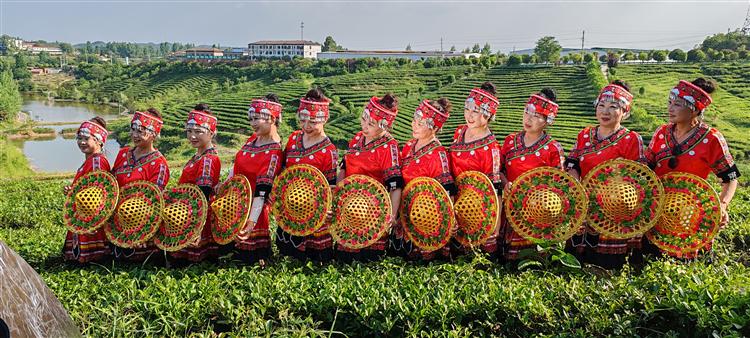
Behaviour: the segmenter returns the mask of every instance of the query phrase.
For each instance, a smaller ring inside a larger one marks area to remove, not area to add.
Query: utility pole
[[[440,42],[440,51],[442,55],[443,52],[443,37],[441,37]]]
[[[582,31],[582,35],[581,42],[582,40],[581,47],[581,55],[583,58],[584,51],[585,35],[585,30]]]
[[[745,20],[742,28],[741,31],[744,35],[750,35],[750,5],[749,5]]]
[[[304,40],[304,22],[302,21],[300,26],[301,32],[301,40]]]

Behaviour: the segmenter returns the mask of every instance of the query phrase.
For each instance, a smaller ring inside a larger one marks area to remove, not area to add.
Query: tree
[[[545,36],[538,40],[536,46],[534,50],[534,54],[538,57],[539,61],[547,63],[548,62],[557,62],[560,58],[560,53],[562,50],[562,48],[557,40],[552,36]]]
[[[451,45],[450,52],[456,52],[456,50],[457,50],[455,45],[453,45],[452,47]]]
[[[412,51],[412,48],[410,44],[407,45],[405,50],[408,51]]]
[[[637,59],[637,57],[635,53],[631,51],[627,51],[622,55],[622,59],[628,61],[632,61]]]
[[[161,42],[158,47],[160,55],[165,55],[169,53],[171,49],[168,42]]]
[[[527,64],[533,63],[532,62],[532,56],[528,54],[524,54],[520,57],[522,58],[522,63]]]
[[[481,54],[484,55],[489,55],[492,53],[490,44],[489,43],[485,43],[485,44],[481,50]]]
[[[507,62],[507,66],[519,66],[522,62],[522,58],[520,55],[516,54],[512,54],[508,57]]]
[[[638,60],[641,60],[639,61],[644,62],[649,60],[649,53],[648,53],[644,51],[640,51],[642,52],[638,53]]]
[[[712,60],[717,61],[721,61],[725,59],[725,53],[722,51],[715,51],[715,53],[713,53]]]
[[[327,36],[322,47],[322,51],[324,52],[329,51],[338,51],[343,49],[342,47],[337,44],[335,40],[331,36]]]
[[[495,54],[495,64],[498,64],[505,63],[506,60],[508,60],[508,56],[504,54],[500,51],[497,51]]]
[[[47,66],[54,65],[56,62],[51,57],[49,53],[45,51],[43,51],[38,54],[39,65],[43,66]]]
[[[471,52],[474,53],[481,53],[481,49],[479,44],[477,43],[472,46]]]
[[[496,56],[496,63],[499,64],[505,63],[507,59],[507,56],[503,53],[500,51],[499,51],[495,54]]]
[[[0,36],[0,46],[3,46],[1,55],[11,55],[13,51],[12,50],[13,47],[10,41],[11,38],[7,35],[4,35]]]
[[[685,62],[687,59],[687,55],[683,50],[679,49],[673,49],[668,55],[670,59],[676,61],[681,62]]]
[[[749,50],[744,49],[742,49],[738,51],[738,58],[741,60],[747,60],[750,56],[750,52],[747,51]]]
[[[59,43],[58,45],[62,52],[66,54],[69,54],[73,52],[74,50],[73,46],[69,43]]]
[[[13,77],[17,80],[22,82],[26,80],[31,78],[31,73],[27,68],[28,64],[25,56],[20,53],[14,54],[14,62],[15,60],[13,71]]]
[[[465,48],[463,51],[462,49],[462,53],[467,54],[471,52],[470,48],[466,47],[468,48]]]
[[[609,52],[607,55],[607,62],[608,68],[612,68],[617,67],[620,59],[620,55],[617,53],[613,52]]]
[[[94,53],[94,48],[91,42],[89,41],[88,40],[82,48],[83,54],[89,54]]]
[[[706,49],[704,49],[704,51],[708,59],[712,61],[716,61],[721,59],[721,55],[720,57],[719,54],[720,52],[710,48]]]
[[[707,53],[708,49],[721,50],[731,50],[736,51],[742,46],[746,46],[750,45],[750,36],[744,34],[740,31],[725,33],[721,33],[708,37],[702,42],[701,47]]]
[[[589,63],[595,60],[596,58],[594,54],[589,53],[585,53],[583,57],[584,64],[585,63]]]
[[[0,75],[0,121],[4,121],[20,110],[22,105],[22,98],[17,84],[14,80],[10,69],[5,69]]]
[[[653,52],[653,59],[658,62],[662,62],[666,60],[668,55],[667,56],[667,52],[663,50],[658,50]]]
[[[569,54],[569,60],[571,61],[575,64],[580,64],[583,58],[580,53],[573,53]]]

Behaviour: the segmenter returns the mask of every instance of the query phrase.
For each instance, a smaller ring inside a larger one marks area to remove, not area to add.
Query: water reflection
[[[113,119],[118,117],[118,112],[117,108],[103,105],[94,105],[81,103],[38,100],[32,97],[26,97],[21,111],[30,112],[32,120],[44,122],[66,122],[79,123],[84,120],[87,120],[97,115],[107,119]]]
[[[77,128],[81,121],[87,120],[97,115],[107,119],[117,118],[117,108],[86,104],[62,102],[52,102],[36,100],[29,100],[24,102],[22,110],[30,112],[33,120],[44,122],[72,122],[71,124],[48,126],[56,131],[56,137],[47,139],[23,140],[14,141],[23,151],[32,167],[37,171],[47,173],[76,171],[84,161],[84,156],[78,148],[74,138],[63,138],[59,133],[62,129],[71,128]],[[104,146],[104,153],[112,164],[120,148],[119,144],[111,137]]]

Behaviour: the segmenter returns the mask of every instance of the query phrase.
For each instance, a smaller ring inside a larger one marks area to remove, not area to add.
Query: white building
[[[32,54],[38,54],[42,52],[46,52],[50,55],[62,55],[62,49],[56,46],[44,45],[38,44],[34,44],[30,47],[29,52],[30,50]]]
[[[429,51],[339,51],[337,52],[324,52],[318,53],[318,59],[353,59],[368,58],[391,59],[398,59],[402,58],[409,59],[413,61],[424,60],[430,58],[454,58],[458,57],[467,59],[474,57],[478,58],[482,55],[478,53],[463,53],[451,52]]]
[[[262,57],[267,58],[279,58],[287,56],[292,57],[316,58],[322,49],[322,45],[316,42],[305,40],[266,40],[262,41],[259,41],[248,44],[248,55],[253,58],[258,58]]]
[[[17,49],[22,49],[22,48],[24,41],[20,39],[10,39],[10,45]]]

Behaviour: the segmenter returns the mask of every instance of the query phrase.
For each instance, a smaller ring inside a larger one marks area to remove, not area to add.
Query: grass
[[[7,141],[3,136],[0,136],[0,179],[7,178],[15,178],[28,176],[33,173],[26,158],[20,149]]]
[[[61,223],[62,186],[65,180],[25,180],[8,181],[0,189],[4,202],[0,202],[0,238],[23,256],[42,276],[58,297],[86,336],[99,337],[167,336],[226,337],[255,336],[472,336],[495,335],[520,336],[536,335],[591,336],[611,335],[624,336],[741,336],[750,334],[750,194],[743,188],[732,204],[733,222],[718,235],[713,263],[702,260],[687,264],[666,260],[652,260],[640,268],[626,268],[618,272],[606,272],[588,267],[582,271],[549,270],[520,272],[488,262],[481,256],[464,258],[452,263],[410,264],[394,257],[373,264],[323,265],[307,264],[277,256],[266,266],[244,266],[228,258],[217,264],[204,263],[178,269],[110,263],[79,268],[63,264],[60,252],[65,231]]]

